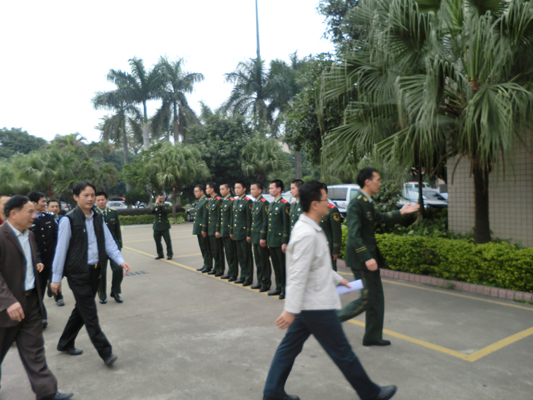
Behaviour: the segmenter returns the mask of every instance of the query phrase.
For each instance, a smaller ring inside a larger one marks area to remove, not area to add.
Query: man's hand
[[[234,235],[232,234],[230,234],[230,238],[233,240],[234,239]]]
[[[40,263],[39,263],[35,266],[37,267],[37,270],[40,274],[44,268],[44,264]]]
[[[52,292],[56,295],[58,295],[61,290],[61,282],[57,283],[51,282],[51,288]]]
[[[349,286],[349,281],[347,279],[343,279],[337,286],[346,286],[347,288],[351,288],[350,284]]]
[[[247,243],[251,243],[251,237],[247,237],[246,239]]]
[[[419,210],[420,206],[419,204],[407,203],[409,204],[404,205],[400,210],[400,212],[403,216],[403,214],[407,214],[415,212]]]
[[[260,246],[264,248],[266,247],[266,240],[264,239],[260,239]]]
[[[340,254],[333,254],[332,256],[334,261],[336,261],[339,255]]]
[[[220,238],[220,232],[216,232],[215,235],[215,236],[217,239]]]
[[[278,327],[278,328],[283,330],[289,327],[293,322],[295,318],[295,315],[291,313],[284,311],[282,313],[275,322]]]
[[[378,269],[378,265],[375,259],[371,259],[365,262],[366,266],[369,271],[375,271]]]
[[[24,313],[21,305],[18,301],[16,303],[9,307],[7,310],[9,316],[12,320],[21,322],[20,321],[25,318]]]
[[[126,275],[129,274],[130,270],[130,267],[128,263],[124,262],[121,265],[120,263],[120,267],[123,268]]]
[[[207,236],[207,232],[202,232],[202,235],[205,239]]]
[[[281,248],[283,253],[284,253],[286,252],[287,244],[282,244]]]

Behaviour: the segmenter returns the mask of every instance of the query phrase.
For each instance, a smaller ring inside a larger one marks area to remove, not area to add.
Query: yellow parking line
[[[391,284],[409,287],[427,291],[435,292],[451,296],[459,297],[469,299],[496,304],[503,306],[511,307],[525,310],[529,311],[533,311],[533,307],[529,307],[506,303],[500,301],[480,298],[463,294],[453,293],[453,292],[436,289],[428,288],[406,283],[393,281],[388,279],[382,279],[383,281]],[[353,274],[342,272],[338,272],[342,275],[349,276],[353,278]]]
[[[533,327],[532,327],[494,343],[469,355],[434,344],[399,333],[385,329],[382,332],[388,335],[394,337],[446,354],[456,357],[469,362],[474,362],[505,347],[529,336],[533,335]],[[196,269],[170,260],[162,260],[188,270],[196,272]],[[151,257],[156,256],[133,248],[125,247],[123,248]],[[357,326],[365,327],[365,323],[357,320],[352,319],[347,321]],[[441,291],[423,288],[413,285],[403,284],[401,285],[409,286],[414,288],[435,291],[441,293],[446,293]],[[236,286],[256,293],[258,293],[248,287]],[[461,296],[469,299],[484,300],[466,296]],[[506,304],[493,301],[488,301],[502,305]],[[211,278],[218,279],[217,277],[207,275]],[[182,257],[193,256],[187,255]],[[395,282],[386,281],[392,283],[397,283]],[[262,293],[267,295],[267,292]],[[341,274],[348,275],[346,273]],[[228,284],[229,282],[224,282]]]

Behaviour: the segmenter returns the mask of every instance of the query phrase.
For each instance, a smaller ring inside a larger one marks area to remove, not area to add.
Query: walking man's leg
[[[367,278],[368,271],[358,270],[353,270],[354,277],[356,280],[361,279],[363,283],[364,287],[359,298],[349,303],[342,309],[337,311],[337,315],[341,322],[351,319],[365,311],[368,303],[369,291],[368,283]]]
[[[169,230],[167,230],[163,232],[163,236],[165,243],[167,251],[167,259],[169,259],[173,258],[173,252],[172,243]]]
[[[106,281],[107,269],[107,262],[106,265],[101,267],[103,268],[102,269],[98,288],[98,296],[100,300],[100,303],[105,304],[107,296],[106,293],[107,279]]]
[[[155,241],[156,246],[157,256],[158,258],[162,258],[164,257],[163,253],[163,249],[161,241],[162,236],[162,232],[160,231],[154,230],[153,236]]]

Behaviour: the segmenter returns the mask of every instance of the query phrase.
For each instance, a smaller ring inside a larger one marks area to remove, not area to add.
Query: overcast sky
[[[97,91],[111,90],[115,86],[105,80],[109,69],[129,70],[128,60],[135,56],[143,59],[146,67],[151,68],[162,54],[172,60],[181,57],[186,60],[185,71],[202,73],[206,79],[195,86],[195,92],[188,97],[190,106],[198,112],[202,101],[212,108],[217,108],[230,96],[231,85],[224,83],[224,74],[235,70],[238,63],[256,57],[255,12],[255,0],[213,0],[193,1],[187,0],[159,1],[113,0],[84,2],[70,1],[2,1],[0,5],[0,34],[2,38],[0,72],[0,127],[21,128],[36,136],[51,140],[57,133],[62,135],[78,132],[90,141],[99,141],[99,131],[94,128],[106,112],[94,110],[91,101]],[[322,37],[326,28],[323,17],[317,13],[318,0],[258,0],[261,56],[265,60],[281,59],[288,60],[289,54],[297,51],[299,57],[333,51],[333,45]]]

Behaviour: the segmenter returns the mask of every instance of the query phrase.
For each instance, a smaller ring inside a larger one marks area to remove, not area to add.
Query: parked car
[[[71,209],[70,205],[68,203],[61,201],[60,207],[62,211],[69,212]]]
[[[128,208],[126,204],[124,202],[120,201],[109,201],[107,204],[108,207],[111,208],[119,210],[120,209],[126,209]]]
[[[126,203],[124,202],[126,201],[125,197],[112,197],[114,198],[110,198],[109,201],[118,201]]]
[[[360,186],[356,184],[342,184],[338,185],[328,185],[328,197],[337,207],[342,218],[344,219],[346,216],[346,211],[349,203],[351,199],[355,197],[356,193],[360,190]]]
[[[196,203],[193,203],[190,208],[186,211],[186,221],[191,222],[193,222],[195,218],[196,208]]]
[[[431,208],[443,208],[447,207],[448,203],[446,199],[435,189],[423,189],[423,194],[424,208],[428,209]],[[418,203],[419,197],[418,189],[415,190],[407,189],[402,190],[402,195],[400,199],[397,203],[397,207],[402,207],[409,203]]]

